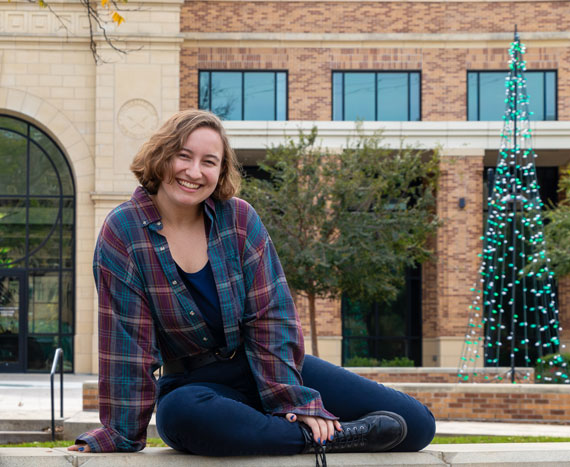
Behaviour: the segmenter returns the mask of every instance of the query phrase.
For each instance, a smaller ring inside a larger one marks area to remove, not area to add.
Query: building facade
[[[80,4],[62,0],[52,4],[59,17],[24,0],[0,3],[0,114],[0,230],[0,283],[5,296],[0,317],[0,361],[4,371],[33,371],[46,369],[54,346],[64,345],[68,370],[97,373],[97,319],[91,260],[98,227],[111,208],[127,198],[137,184],[127,168],[137,149],[159,124],[179,108],[197,107],[210,109],[224,117],[231,140],[244,166],[252,171],[266,147],[316,126],[323,146],[340,149],[355,132],[355,120],[362,120],[362,132],[383,131],[385,143],[398,148],[401,142],[427,149],[439,146],[443,153],[436,211],[443,222],[433,243],[434,259],[408,274],[407,286],[397,303],[387,308],[372,306],[358,312],[343,301],[321,302],[317,318],[321,356],[338,364],[353,356],[384,357],[406,355],[422,366],[457,366],[463,342],[472,285],[476,281],[484,218],[485,168],[495,166],[500,142],[502,104],[500,100],[515,23],[528,51],[526,55],[538,172],[545,196],[555,199],[555,185],[561,169],[570,165],[570,6],[568,1],[374,1],[360,0],[312,1],[193,1],[167,0],[128,2],[124,25],[108,29],[128,54],[115,53],[96,35],[104,63],[95,66],[89,47],[89,22]],[[570,280],[558,281],[563,343],[570,313]],[[305,327],[308,323],[304,297],[296,297]]]

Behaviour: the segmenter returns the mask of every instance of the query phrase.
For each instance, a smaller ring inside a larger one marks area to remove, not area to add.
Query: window
[[[18,372],[23,371],[49,371],[55,348],[62,347],[64,351],[64,369],[73,372],[75,245],[75,189],[71,169],[62,151],[48,135],[32,124],[11,116],[0,115],[0,371]]]
[[[407,269],[405,275],[405,286],[400,290],[396,299],[389,304],[355,302],[343,297],[341,306],[343,339],[342,344],[342,364],[346,365],[352,358],[358,357],[390,360],[399,357],[406,357],[414,361],[415,366],[422,366],[422,352],[421,281],[421,265]]]
[[[366,120],[371,121],[420,121],[420,72],[333,72],[332,78],[333,100],[333,120],[342,121]]]
[[[287,120],[287,73],[282,71],[200,71],[199,76],[199,105],[200,109],[210,110],[224,120]]]
[[[467,116],[468,120],[485,121],[501,120],[505,112],[505,81],[509,74],[503,71],[492,71],[488,72],[476,71],[469,71],[467,75]],[[529,108],[532,120],[557,120],[557,71],[530,71],[525,73],[527,92],[529,99]]]

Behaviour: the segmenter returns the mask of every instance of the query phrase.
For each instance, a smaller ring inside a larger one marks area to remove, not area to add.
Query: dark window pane
[[[544,120],[544,74],[541,72],[528,72],[526,75],[526,80],[527,94],[529,98],[529,103],[528,107],[530,112],[532,112],[531,119],[536,120]]]
[[[20,294],[20,280],[15,277],[0,276],[0,365],[8,363],[17,363],[19,360],[19,340],[18,342],[19,328]]]
[[[260,73],[248,72],[244,74],[244,120],[275,120],[275,73]]]
[[[469,72],[467,80],[468,106],[468,120],[479,120],[478,115],[478,104],[479,100],[478,91],[478,78],[479,74],[476,72]]]
[[[63,213],[62,220],[63,224],[62,229],[62,259],[64,268],[73,268],[74,236],[74,203],[72,199],[63,199]]]
[[[27,135],[27,130],[28,124],[21,120],[6,116],[0,116],[0,129],[10,129],[22,134],[23,136]]]
[[[420,73],[410,73],[410,110],[409,121],[421,121],[420,106],[421,100],[420,77]]]
[[[377,79],[378,91],[377,96],[378,104],[378,121],[408,121],[408,73],[378,73]]]
[[[26,162],[27,140],[26,138],[12,131],[6,130],[0,130],[0,168],[0,194],[5,195],[26,195]]]
[[[62,320],[61,327],[62,333],[73,333],[73,307],[74,303],[73,288],[73,276],[71,272],[64,272],[62,275],[62,294],[61,298],[62,306]]]
[[[556,72],[546,72],[545,75],[546,112],[544,120],[556,120],[556,97],[557,93],[556,86]]]
[[[26,214],[25,201],[22,199],[0,199],[0,267],[9,267],[13,262],[25,259],[26,253]]]
[[[30,186],[29,190],[31,195],[60,195],[62,188],[60,182],[59,175],[56,170],[53,163],[44,151],[33,142],[30,146]]]
[[[73,371],[73,336],[69,335],[70,336],[62,336],[60,340],[60,346],[63,351],[63,355],[64,371]],[[60,368],[58,363],[58,370]]]
[[[282,72],[278,72],[276,75],[277,82],[276,95],[277,107],[276,116],[276,120],[283,121],[287,119],[287,77],[286,73]]]
[[[57,344],[58,341],[57,336],[36,336],[30,335],[28,338],[28,370],[50,370]]]
[[[333,73],[333,120],[341,121],[344,120],[343,109],[343,102],[344,98],[343,93],[343,73],[337,72],[339,73]]]
[[[55,167],[55,171],[59,174],[59,181],[62,187],[61,194],[69,196],[74,195],[73,178],[68,164],[64,155],[61,151],[46,134],[36,129],[30,128],[30,134],[33,140],[37,145],[32,144],[30,148],[41,148],[45,153],[42,157],[47,157],[51,160],[51,164]],[[30,170],[31,174],[30,187],[30,193],[35,194],[50,194],[42,191],[34,186],[35,180],[41,180],[41,174],[39,177],[34,174],[40,173],[31,161]],[[45,186],[47,182],[43,180],[40,185]],[[47,162],[43,161],[41,166],[46,166]],[[58,190],[55,194],[59,194]]]
[[[211,110],[210,89],[210,72],[200,72],[199,77],[199,108],[206,110]]]
[[[59,273],[55,272],[48,273],[32,273],[29,277],[28,325],[28,332],[33,333],[58,333],[59,307]]]
[[[505,108],[506,89],[505,85],[507,73],[481,73],[479,77],[480,81],[480,93],[479,97],[480,105],[480,120],[485,121],[501,120],[505,112]]]
[[[242,120],[242,72],[211,72],[211,110],[222,119],[229,120]]]
[[[344,103],[345,113],[344,118],[349,121],[354,120],[366,120],[371,121],[375,120],[375,73],[344,73]]]
[[[30,267],[38,268],[41,267],[60,267],[60,222],[61,224],[59,205],[59,199],[31,199],[29,213],[29,261]]]

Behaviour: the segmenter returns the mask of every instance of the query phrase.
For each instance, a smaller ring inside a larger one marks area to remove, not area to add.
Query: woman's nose
[[[186,171],[187,175],[194,178],[199,178],[201,175],[200,168],[199,164],[193,161],[187,166]]]

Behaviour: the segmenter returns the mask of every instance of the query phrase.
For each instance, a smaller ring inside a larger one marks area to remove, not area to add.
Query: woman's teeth
[[[190,189],[195,189],[199,188],[199,185],[182,180],[177,180],[178,183],[183,186]]]

